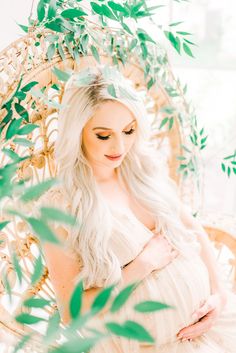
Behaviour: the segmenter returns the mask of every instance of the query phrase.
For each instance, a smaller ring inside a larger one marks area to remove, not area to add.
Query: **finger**
[[[183,329],[177,334],[177,337],[181,339],[186,338],[193,338],[198,336],[201,335],[209,330],[212,326],[214,322],[214,319],[211,317],[207,317],[206,315],[203,320],[198,322]]]
[[[197,334],[199,335],[194,335],[187,337],[186,337],[182,339],[181,338],[181,342],[187,341],[187,340],[191,342],[192,341],[197,338],[198,338],[203,334]]]
[[[178,338],[180,338],[188,335],[201,333],[202,332],[206,329],[207,323],[206,325],[206,321],[204,322],[200,321],[192,325],[186,327],[180,330],[178,334],[177,335]]]
[[[207,302],[201,307],[201,308],[197,310],[193,313],[192,318],[194,321],[198,319],[198,320],[204,316],[209,312],[213,310],[215,308],[213,308],[211,303]]]

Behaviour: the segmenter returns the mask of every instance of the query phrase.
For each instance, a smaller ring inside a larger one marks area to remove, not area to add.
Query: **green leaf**
[[[191,50],[187,44],[185,43],[183,43],[183,48],[187,55],[188,55],[194,58],[193,54],[192,54]]]
[[[149,41],[156,44],[156,43],[147,33],[147,32],[140,28],[138,28],[137,31],[138,39],[139,37],[140,41]]]
[[[60,81],[66,82],[71,76],[70,74],[66,72],[61,70],[54,66],[54,69],[53,67],[52,71]]]
[[[168,31],[164,31],[164,33],[167,39],[171,42],[172,45],[176,50],[180,55],[180,42],[179,38],[174,36],[172,32]]]
[[[134,40],[133,38],[129,46],[128,50],[131,51],[137,46],[138,41],[135,37]]]
[[[117,20],[117,19],[116,17],[110,9],[110,8],[103,4],[102,5],[102,9],[103,15],[104,15],[109,18],[113,20]]]
[[[28,33],[28,30],[30,28],[24,25],[22,25],[16,22],[19,27],[25,32]]]
[[[58,183],[58,180],[54,178],[50,179],[48,179],[35,185],[28,187],[20,197],[20,200],[24,202],[32,201],[33,200],[38,198],[39,197],[50,188]]]
[[[57,0],[50,0],[48,12],[47,17],[48,20],[50,20],[56,16],[57,5],[56,1],[57,3]]]
[[[174,117],[170,117],[169,122],[169,128],[168,126],[169,130],[171,130],[172,127],[174,122]]]
[[[188,32],[179,31],[175,32],[182,35],[192,35],[192,34]]]
[[[40,254],[36,260],[35,259],[34,268],[34,272],[32,273],[31,280],[31,285],[33,285],[39,281],[42,276],[44,271],[43,263],[42,262],[42,258]]]
[[[174,47],[176,42],[176,41],[175,37],[172,32],[168,31],[164,31],[164,33],[166,37],[171,43]]]
[[[67,18],[72,19],[77,18],[82,16],[86,16],[89,15],[85,12],[81,10],[75,9],[70,8],[72,9],[68,9],[61,12],[61,16],[64,18]]]
[[[51,61],[52,57],[53,58],[55,51],[55,44],[53,43],[51,43],[48,48],[47,51],[46,55],[49,61]]]
[[[113,97],[117,98],[116,92],[115,88],[113,84],[109,84],[111,85],[108,85],[107,90],[109,94]]]
[[[14,150],[4,148],[3,147],[2,152],[9,157],[15,162],[19,162],[21,159],[18,154],[13,151]]]
[[[53,84],[51,87],[51,88],[56,90],[59,91],[60,89],[59,85],[57,84]]]
[[[8,278],[6,271],[7,270],[5,270],[2,276],[2,280],[4,287],[5,288],[7,293],[9,296],[10,301],[12,301],[12,291]]]
[[[228,177],[229,177],[231,173],[231,169],[228,165],[227,172]]]
[[[26,219],[28,223],[29,223],[33,230],[39,237],[41,241],[45,242],[49,242],[57,244],[61,244],[59,240],[49,227],[47,224],[46,224],[41,220],[31,217],[27,217]]]
[[[37,81],[33,81],[29,83],[20,89],[24,92],[27,92],[31,90],[31,88],[38,84],[38,82]]]
[[[180,145],[186,152],[191,153],[191,150],[186,147],[186,146],[182,144]]]
[[[13,119],[8,126],[6,134],[6,140],[12,139],[11,138],[15,135],[16,135],[17,132],[22,122],[23,118],[22,116],[21,118],[17,119]]]
[[[12,255],[12,260],[14,268],[20,283],[20,285],[22,284],[22,280],[23,276],[21,268],[19,262],[19,260],[16,254],[15,255],[15,251]]]
[[[59,35],[51,34],[50,34],[46,36],[44,40],[46,41],[53,42],[57,42],[59,39]]]
[[[40,209],[42,217],[47,220],[47,219],[56,221],[74,226],[76,223],[76,217],[64,212],[59,209],[50,207],[42,207]]]
[[[28,113],[24,107],[20,104],[19,103],[15,103],[15,106],[14,104],[15,109],[20,116],[24,118],[27,122],[29,121],[29,117]]]
[[[179,37],[176,37],[175,39],[176,41],[174,47],[179,54],[180,54],[181,50],[181,46]]]
[[[182,164],[179,166],[179,170],[181,170],[187,168],[187,164]]]
[[[221,163],[221,167],[224,173],[226,170],[226,168],[224,163]]]
[[[54,314],[49,318],[48,323],[47,330],[43,340],[44,340],[45,343],[49,345],[55,339],[58,334],[58,333],[60,326],[60,317],[59,312],[57,309]]]
[[[164,117],[166,118],[162,119],[161,123],[159,127],[160,130],[168,121],[170,119],[168,117]]]
[[[32,334],[27,334],[22,337],[22,338],[17,344],[14,348],[14,349],[13,353],[17,353],[19,350],[23,350],[22,349],[25,345],[31,338],[33,334],[31,333]]]
[[[122,26],[125,30],[126,31],[130,34],[133,35],[133,33],[127,25],[123,22],[121,24]]]
[[[200,142],[202,144],[204,144],[206,141],[208,137],[207,135],[206,137],[202,138]]]
[[[76,286],[76,287],[73,292],[70,301],[70,312],[71,316],[74,320],[76,318],[80,315],[82,304],[83,286],[83,281],[81,280]]]
[[[34,143],[26,139],[22,138],[15,138],[13,141],[13,142],[22,146],[28,147],[32,147],[34,144]]]
[[[91,45],[91,48],[92,54],[98,63],[100,63],[100,59],[99,54],[95,46]]]
[[[63,24],[63,23],[62,19],[58,18],[56,18],[56,19],[44,24],[45,27],[50,29],[56,32],[59,32],[64,33],[65,31]]]
[[[17,131],[17,135],[27,135],[33,131],[35,129],[39,127],[39,125],[35,124],[29,124],[31,123],[28,124],[24,126],[19,130]]]
[[[177,156],[176,159],[179,160],[185,160],[187,158],[183,156]]]
[[[23,313],[15,317],[16,321],[23,324],[29,324],[29,325],[37,323],[41,321],[46,321],[45,319],[41,317],[37,317],[33,315],[31,315],[27,313]]]
[[[123,325],[113,322],[109,322],[105,323],[106,328],[114,334],[118,336],[121,336],[133,339],[138,341],[154,343],[155,342],[154,338],[150,335],[144,327],[137,323],[133,321],[127,320]]]
[[[89,37],[87,33],[84,35],[83,35],[80,41],[80,44],[82,48],[82,51],[86,54],[88,44],[89,40]]]
[[[183,89],[183,93],[186,94],[187,90],[187,85],[186,83]]]
[[[0,222],[0,231],[9,223],[11,222],[9,221],[2,221],[4,222]]]
[[[167,114],[171,114],[176,110],[171,106],[164,106],[166,107],[162,107],[160,111],[162,112],[166,112]]]
[[[26,299],[23,303],[24,306],[29,307],[42,308],[46,306],[49,306],[51,302],[50,300],[47,300],[43,298],[28,298],[30,299]]]
[[[152,78],[148,81],[147,86],[148,91],[154,84],[155,84],[156,80]]]
[[[94,2],[90,2],[90,6],[91,6],[93,11],[98,14],[101,15],[103,15],[103,11],[101,6]]]
[[[224,157],[224,160],[231,159],[231,158],[235,158],[235,154],[231,155],[230,155],[226,157]]]
[[[63,61],[65,61],[66,58],[64,53],[62,45],[59,43],[57,43],[57,48],[60,56]]]
[[[112,10],[117,11],[122,13],[126,16],[130,15],[129,14],[128,10],[118,3],[117,3],[113,1],[108,1],[108,5]]]
[[[100,311],[104,308],[108,301],[111,295],[111,293],[115,285],[110,285],[112,286],[106,287],[106,288],[101,290],[95,298],[92,304],[91,309],[92,311],[96,313]]]
[[[45,16],[45,5],[46,5],[44,1],[45,0],[40,0],[37,7],[37,13],[38,21],[41,22],[42,22]]]
[[[139,312],[150,312],[159,311],[165,309],[174,308],[171,306],[167,305],[167,304],[156,301],[151,301],[151,300],[149,301],[144,301],[139,303],[134,306],[134,309]]]
[[[12,119],[13,113],[12,109],[9,109],[7,114],[1,122],[1,126],[4,122],[4,126],[6,124]]]
[[[196,44],[190,41],[185,38],[184,37],[184,41],[192,45],[197,46]]]
[[[147,47],[145,43],[146,42],[141,42],[140,45],[142,53],[142,56],[143,60],[146,60],[148,53]]]
[[[110,307],[110,312],[114,313],[115,312],[119,310],[125,303],[129,298],[131,294],[132,294],[134,290],[137,286],[137,283],[133,283],[127,286],[122,290],[120,292],[115,298],[113,301],[111,308]]]
[[[170,24],[169,26],[174,27],[172,26],[176,26],[184,22],[182,21],[178,22],[175,22]]]

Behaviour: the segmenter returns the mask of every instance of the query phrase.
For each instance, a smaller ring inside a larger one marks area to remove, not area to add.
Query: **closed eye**
[[[103,140],[108,140],[111,135],[106,136],[102,136],[98,134],[96,134],[97,138]],[[134,127],[133,129],[132,127],[129,131],[125,131],[123,132],[127,135],[130,135],[134,133],[135,131]]]

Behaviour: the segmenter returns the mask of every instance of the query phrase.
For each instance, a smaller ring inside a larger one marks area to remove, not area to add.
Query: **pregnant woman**
[[[77,282],[83,279],[84,297],[82,312],[88,310],[94,298],[103,287],[116,283],[119,289],[135,281],[140,281],[126,303],[114,317],[106,310],[99,315],[98,326],[109,319],[122,323],[125,319],[134,320],[144,326],[155,339],[155,345],[114,336],[102,340],[92,349],[91,353],[224,353],[235,353],[236,341],[236,296],[224,287],[211,244],[205,231],[179,199],[176,186],[167,175],[162,173],[162,164],[158,161],[152,146],[148,143],[150,130],[143,102],[129,81],[116,71],[100,66],[72,75],[66,85],[58,121],[58,136],[55,146],[55,158],[58,168],[58,177],[62,182],[60,186],[53,187],[40,199],[40,203],[59,207],[74,214],[78,218],[79,227],[75,229],[64,226],[52,225],[57,235],[66,243],[63,248],[51,243],[45,243],[43,248],[51,280],[55,290],[56,297],[62,320],[66,324],[70,321],[69,300]],[[134,311],[133,306],[143,300],[154,300],[169,304],[171,308],[145,314]]]

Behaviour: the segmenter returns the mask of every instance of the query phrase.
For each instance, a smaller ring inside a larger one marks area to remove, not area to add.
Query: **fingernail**
[[[195,320],[197,319],[197,314],[195,313],[192,315],[192,319]]]
[[[187,340],[187,338],[183,338],[182,341],[183,342]]]

